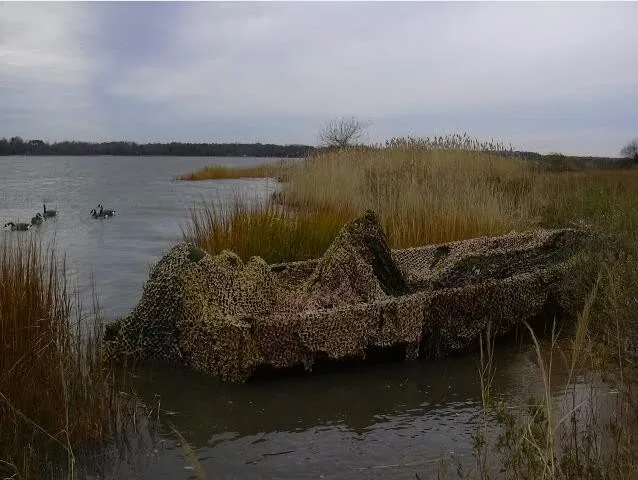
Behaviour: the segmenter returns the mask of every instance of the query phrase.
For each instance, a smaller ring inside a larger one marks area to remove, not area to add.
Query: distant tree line
[[[50,144],[41,140],[24,140],[20,137],[13,137],[8,140],[4,138],[0,139],[0,155],[111,155],[134,156],[146,155],[195,156],[205,156],[236,157],[240,156],[297,158],[304,157],[316,149],[312,146],[302,145],[284,145],[253,143],[185,143],[181,142],[140,144],[126,141],[94,143],[90,142],[64,141]]]

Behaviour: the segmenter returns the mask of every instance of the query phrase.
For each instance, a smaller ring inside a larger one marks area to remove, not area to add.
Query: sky
[[[365,141],[378,143],[394,136],[428,136],[464,132],[481,139],[493,139],[523,150],[581,155],[617,156],[622,146],[638,134],[638,2],[459,3],[447,2],[338,2],[62,3],[4,2],[0,4],[0,137],[20,136],[26,139],[104,141],[108,140],[290,143],[317,144],[319,130],[329,120],[352,116],[368,124]]]

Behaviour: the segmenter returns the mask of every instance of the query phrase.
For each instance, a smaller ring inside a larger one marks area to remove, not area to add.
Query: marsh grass
[[[542,209],[542,225],[551,227],[566,225],[586,226],[598,234],[602,241],[601,249],[591,254],[591,263],[598,267],[601,277],[598,286],[598,293],[590,308],[590,323],[587,330],[596,341],[590,344],[595,353],[592,357],[600,368],[606,363],[608,374],[622,371],[634,375],[638,354],[638,308],[638,194],[638,170],[623,170],[607,171],[593,170],[564,174],[551,174],[544,179],[546,195],[550,200]]]
[[[206,206],[203,213],[192,213],[188,236],[204,249],[215,253],[227,247],[243,256],[258,255],[283,261],[299,260],[320,253],[339,230],[336,226],[370,208],[377,212],[394,249],[500,234],[537,227],[587,226],[610,237],[626,251],[636,252],[638,225],[638,170],[603,170],[589,169],[573,172],[551,172],[531,162],[485,150],[490,144],[473,143],[462,137],[427,141],[394,139],[384,148],[363,147],[328,151],[288,165],[285,182],[270,201],[248,208],[237,202],[230,207],[219,208],[212,203]],[[446,149],[442,147],[469,144],[471,149]]]
[[[480,236],[504,234],[519,227],[532,215],[529,195],[533,189],[534,171],[517,160],[483,152],[400,147],[396,148],[344,150],[310,158],[291,169],[288,182],[282,186],[283,197],[293,203],[315,208],[328,208],[358,212],[371,208],[377,212],[394,248],[399,248],[464,239]]]
[[[591,315],[604,276],[600,275],[586,300],[574,329],[563,341],[559,341],[560,333],[555,330],[544,346],[529,325],[525,324],[532,342],[542,388],[541,397],[532,396],[522,405],[508,406],[493,395],[491,380],[495,374],[492,340],[488,332],[481,340],[481,354],[479,366],[483,404],[483,421],[474,436],[473,450],[477,462],[475,472],[460,470],[459,477],[487,479],[498,478],[531,480],[624,479],[636,478],[638,471],[638,446],[634,437],[638,418],[637,406],[629,388],[631,384],[620,370],[620,380],[614,383],[616,391],[608,395],[609,387],[596,378],[600,372],[592,354]],[[488,437],[487,426],[494,418],[502,429],[495,439]],[[561,380],[562,388],[551,383],[556,369],[566,372],[566,378]],[[495,456],[499,458],[497,463],[487,461]],[[589,376],[584,382],[577,377]],[[586,384],[585,388],[577,388],[579,384]]]
[[[594,270],[593,283],[585,278],[589,271],[572,280],[589,286],[578,290],[583,297],[573,327],[553,332],[551,339],[544,343],[529,329],[539,369],[538,373],[543,386],[543,396],[530,398],[521,408],[509,408],[495,400],[489,391],[491,383],[482,380],[483,397],[491,400],[485,406],[485,416],[493,415],[503,429],[495,444],[488,445],[484,427],[477,432],[475,456],[488,459],[491,454],[499,454],[501,473],[481,463],[471,477],[489,478],[554,479],[623,479],[638,478],[638,404],[635,393],[638,377],[636,365],[638,330],[638,237],[638,172],[634,170],[607,170],[588,169],[567,173],[538,172],[535,182],[535,211],[540,213],[539,225],[549,227],[578,226],[593,230],[601,241],[595,250],[583,252],[586,263]],[[559,404],[552,392],[560,391],[559,385],[552,385],[552,374],[557,370],[568,373],[560,382],[564,387]],[[482,379],[494,374],[490,358],[482,360],[479,372]]]
[[[343,224],[369,208],[377,212],[394,249],[464,239],[486,235],[499,235],[524,226],[537,205],[530,204],[529,196],[533,188],[534,172],[510,159],[479,152],[354,148],[314,156],[290,166],[286,173],[287,180],[273,199],[256,207],[243,207],[241,202],[221,208],[212,203],[205,207],[203,213],[191,212],[190,227],[185,229],[185,238],[213,254],[227,248],[243,257],[258,255],[269,261],[293,261],[321,255],[336,235]]]
[[[253,178],[284,178],[289,164],[285,162],[279,162],[274,164],[265,164],[249,167],[233,167],[217,165],[207,166],[199,170],[179,176],[177,180],[193,181],[210,180]]]
[[[256,255],[271,263],[285,262],[291,259],[300,260],[319,257],[328,247],[343,225],[354,217],[350,212],[325,209],[290,209],[270,202],[265,204],[248,204],[237,197],[232,203],[221,206],[215,203],[204,204],[203,208],[191,208],[190,221],[183,231],[185,240],[212,254],[217,254],[224,250],[231,250],[245,260]]]
[[[430,137],[417,137],[411,136],[393,137],[385,142],[385,148],[395,150],[399,149],[416,150],[425,150],[429,151],[436,150],[452,150],[456,151],[473,152],[510,153],[514,151],[511,145],[506,147],[504,143],[493,139],[489,140],[482,140],[471,136],[466,132],[462,133],[455,133]]]
[[[130,410],[130,404],[117,387],[115,373],[102,362],[99,352],[100,332],[97,322],[88,322],[67,282],[65,263],[57,259],[53,248],[43,247],[31,238],[3,242],[0,251],[0,475],[15,478],[65,477],[74,478],[80,461],[115,437],[122,428]]]

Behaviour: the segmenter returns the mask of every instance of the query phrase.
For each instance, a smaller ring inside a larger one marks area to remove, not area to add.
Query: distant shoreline
[[[152,157],[162,156],[227,158],[238,157],[271,158],[303,158],[312,153],[319,153],[326,148],[300,144],[224,143],[195,143],[181,142],[159,143],[142,143],[121,141],[105,142],[91,142],[67,141],[48,143],[41,140],[30,140],[26,141],[19,137],[13,137],[10,139],[0,138],[0,157],[5,156],[119,156]],[[548,162],[554,164],[559,168],[580,167],[594,164],[604,167],[628,163],[627,159],[619,157],[611,157],[572,155],[565,155],[557,153],[541,154],[536,152],[507,150],[491,152],[499,155],[523,158],[527,160]]]
[[[190,143],[180,142],[139,144],[135,142],[103,142],[99,143],[66,141],[49,144],[40,140],[33,140],[25,141],[18,137],[12,137],[9,141],[5,138],[0,138],[0,156],[17,155],[50,156],[190,156],[217,157],[264,157],[297,158],[306,156],[317,148],[312,146],[297,144],[286,145],[253,143]]]
[[[303,156],[261,155],[221,155],[181,154],[96,154],[70,154],[65,153],[55,154],[36,154],[24,153],[22,154],[0,154],[0,158],[19,157],[87,157],[144,157],[151,158],[162,157],[207,158],[277,158],[300,159],[305,157]]]

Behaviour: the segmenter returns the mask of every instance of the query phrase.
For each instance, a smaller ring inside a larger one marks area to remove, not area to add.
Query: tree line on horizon
[[[297,158],[304,157],[316,149],[312,146],[296,144],[286,145],[251,143],[193,143],[181,142],[159,143],[147,143],[141,144],[125,141],[99,142],[66,141],[49,143],[36,139],[26,141],[17,136],[9,139],[5,138],[0,138],[0,155],[111,155],[134,156],[159,156],[163,155],[178,156],[209,156],[232,157],[250,156],[255,157],[274,157]]]
[[[368,124],[352,117],[333,120],[325,124],[319,134],[320,143],[318,147],[299,144],[282,145],[255,143],[194,143],[180,142],[140,144],[128,141],[97,142],[63,141],[50,144],[38,139],[25,141],[18,136],[0,139],[0,155],[77,155],[168,156],[264,157],[303,158],[312,153],[355,146],[366,147],[361,141]],[[570,163],[582,165],[595,163],[602,167],[634,166],[638,165],[638,138],[631,141],[622,148],[621,153],[622,158],[575,156],[568,156],[558,153],[542,154],[535,152],[524,152],[484,142],[475,142],[467,134],[439,137],[443,140],[454,139],[451,146],[444,141],[442,147],[436,138],[402,138],[386,141],[386,149],[397,143],[414,141],[418,144],[426,144],[433,148],[467,148],[466,142],[470,141],[470,148],[480,149],[500,155],[521,157],[528,160],[545,161],[559,165]]]

